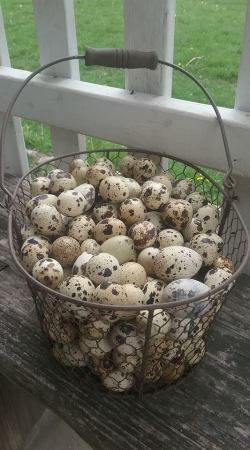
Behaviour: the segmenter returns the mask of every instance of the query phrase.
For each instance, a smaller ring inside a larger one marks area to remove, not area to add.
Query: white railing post
[[[66,56],[78,54],[75,24],[74,7],[74,0],[33,0],[34,13],[35,17],[40,55],[40,63],[44,64],[55,59]],[[65,129],[55,127],[51,127],[51,138],[55,156],[63,155],[72,152],[79,152],[85,150],[85,140],[84,136]],[[68,78],[80,80],[79,66],[78,61],[69,61],[46,70],[46,74],[58,77]]]
[[[10,174],[18,176],[22,175],[28,171],[28,162],[22,128],[20,119],[13,117],[10,121],[7,132],[5,146],[5,171]],[[0,65],[10,67],[10,61],[3,20],[1,9],[0,10]],[[3,114],[0,112],[0,129],[3,118]]]

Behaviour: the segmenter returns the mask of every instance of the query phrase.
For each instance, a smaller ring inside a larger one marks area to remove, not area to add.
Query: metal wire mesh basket
[[[54,290],[35,279],[22,264],[21,251],[27,223],[27,202],[32,198],[31,189],[31,181],[38,176],[47,176],[54,168],[69,171],[69,162],[81,155],[71,154],[53,159],[32,169],[19,182],[12,196],[3,184],[3,175],[0,183],[8,196],[9,222],[9,245],[15,263],[26,278],[32,292],[43,331],[49,339],[49,345],[57,361],[68,370],[74,370],[81,380],[85,377],[96,377],[96,385],[115,392],[135,390],[144,391],[175,382],[204,357],[206,347],[205,340],[207,333],[248,258],[249,249],[248,234],[232,194],[233,181],[230,169],[226,179],[226,186],[232,189],[225,189],[214,181],[204,169],[168,155],[154,152],[154,159],[158,174],[167,174],[176,181],[186,179],[192,182],[195,191],[200,192],[208,203],[215,206],[219,224],[217,230],[220,237],[218,252],[229,259],[234,266],[234,271],[208,292],[178,299],[174,297],[165,302],[159,302],[159,294],[163,289],[164,282],[158,279],[156,283],[150,286],[151,278],[144,280],[144,288],[132,291],[127,302],[115,302],[114,286],[107,283],[102,289],[110,293],[111,303],[95,301],[95,297],[85,299],[81,285],[76,283],[70,295]],[[81,152],[92,165],[100,156],[108,158],[112,162],[115,174],[119,174],[120,152],[116,149],[101,151]],[[13,106],[20,92],[18,92],[10,106],[2,129],[1,146],[3,147],[6,125]],[[204,272],[214,267],[200,268],[194,278],[199,281],[204,281]],[[143,150],[129,149],[125,152],[138,157]],[[166,172],[164,162],[165,157],[170,158]],[[143,290],[144,300],[140,300],[139,291]],[[145,157],[152,155],[150,151],[143,151]],[[66,222],[63,234],[68,232]],[[33,73],[32,77],[44,68]],[[91,208],[87,215],[93,214]]]

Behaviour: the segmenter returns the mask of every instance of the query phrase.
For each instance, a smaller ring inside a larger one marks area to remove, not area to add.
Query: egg
[[[194,218],[197,218],[203,222],[203,229],[204,233],[213,232],[215,232],[218,226],[219,222],[219,216],[217,207],[214,205],[207,205],[198,209],[198,211],[194,214]]]
[[[81,193],[77,191],[73,190],[68,190],[66,191],[61,193],[58,198],[57,201],[57,208],[60,213],[67,216],[71,217],[75,217],[83,213],[86,209],[87,203],[85,199]]]
[[[223,239],[217,233],[213,232],[208,232],[207,234],[209,238],[213,240],[217,247],[217,253],[220,253],[222,251],[224,243]]]
[[[168,188],[163,184],[156,182],[150,181],[148,185],[146,182],[146,186],[142,188],[141,199],[146,207],[149,209],[154,210],[159,210],[164,205],[168,202],[170,195]]]
[[[83,353],[86,355],[95,356],[93,357],[102,359],[108,353],[112,350],[112,348],[107,338],[95,339],[87,339],[84,335],[80,335],[79,342],[79,346]]]
[[[67,236],[63,236],[58,238],[53,242],[51,249],[51,253],[54,258],[64,267],[71,266],[80,254],[81,253],[80,246],[77,240],[71,237]]]
[[[80,319],[85,318],[89,316],[91,312],[83,305],[87,301],[91,301],[95,288],[92,282],[87,277],[79,275],[73,275],[64,280],[58,287],[59,292],[76,300],[80,301],[80,304],[76,304],[69,302],[64,302],[62,305],[64,312],[69,311],[75,318]]]
[[[65,191],[74,189],[76,187],[77,183],[75,179],[70,173],[66,172],[62,171],[64,172],[59,172],[55,173],[51,176],[50,183],[50,187],[49,189],[51,194],[53,194],[57,195]]]
[[[55,168],[48,172],[47,176],[50,180],[52,177],[52,176],[57,175],[55,174],[60,173],[64,172],[64,170],[57,168]]]
[[[115,392],[123,392],[128,390],[132,388],[135,382],[135,378],[133,374],[129,373],[125,374],[118,369],[114,369],[116,370],[113,370],[105,377],[102,380],[104,387],[109,390]]]
[[[129,306],[142,305],[144,304],[144,295],[141,288],[138,287],[133,284],[129,283],[125,283],[127,284],[123,284],[123,287],[125,292],[127,296],[127,305]],[[130,311],[120,312],[120,315],[126,318],[132,319],[135,318],[139,311],[135,310],[134,311]]]
[[[162,370],[161,361],[160,363],[159,359],[155,359],[151,357],[146,360],[143,372],[143,380],[147,382],[155,382],[159,380],[162,376]]]
[[[32,210],[39,204],[45,204],[56,207],[57,199],[57,198],[55,195],[51,194],[41,194],[39,195],[38,195],[29,200],[26,205],[26,212],[28,217],[30,218]]]
[[[23,247],[21,251],[21,255],[22,263],[26,270],[31,273],[34,266],[38,261],[44,258],[47,258],[49,254],[49,250],[48,249],[45,245],[38,243],[29,243]]]
[[[93,235],[95,239],[98,243],[102,243],[112,237],[120,235],[126,235],[126,227],[124,223],[120,220],[116,218],[112,217],[110,218],[104,219],[97,223],[94,229],[94,231]]]
[[[194,235],[198,234],[203,233],[203,224],[201,220],[194,218],[192,218],[191,222],[182,230],[182,234],[184,238],[185,241],[190,241],[193,237]]]
[[[125,374],[134,373],[137,366],[140,365],[141,361],[141,357],[137,355],[125,355],[121,353],[120,353],[118,349],[114,349],[113,354],[113,358],[114,366],[118,369]]]
[[[154,279],[155,280],[146,282],[142,290],[144,294],[144,304],[148,304],[147,305],[161,302],[163,290],[164,288],[164,284],[165,283],[160,280]]]
[[[121,270],[118,260],[113,256],[107,253],[101,253],[94,256],[87,262],[86,269],[86,274],[91,280],[94,284],[98,285],[103,282],[120,282]]]
[[[99,203],[94,206],[92,216],[93,214],[93,219],[97,222],[107,218],[118,218],[118,216],[119,210],[117,205],[110,204],[106,203]]]
[[[103,338],[107,336],[110,330],[111,326],[110,322],[102,320],[100,318],[93,316],[88,316],[90,317],[86,320],[82,321],[79,324],[79,328],[80,332],[85,338],[90,339],[98,340]]]
[[[87,363],[87,359],[86,356],[81,350],[78,344],[74,342],[69,344],[64,344],[56,343],[56,341],[53,345],[53,354],[55,358],[59,363],[60,364],[67,367],[86,367]]]
[[[145,339],[140,336],[129,336],[126,338],[126,342],[115,347],[114,350],[118,352],[121,355],[123,355],[127,357],[130,356],[135,356],[141,359],[142,359],[143,354],[144,340]]]
[[[163,369],[162,373],[161,380],[166,383],[170,383],[176,381],[184,374],[185,368],[185,364],[182,362],[178,363],[171,363]]]
[[[62,222],[62,228],[59,234],[61,236],[67,235],[68,231],[68,228],[70,221],[71,223],[72,217],[64,216],[66,215],[61,214]]]
[[[213,289],[218,287],[223,283],[228,280],[232,277],[232,273],[227,269],[215,268],[213,268],[208,271],[206,275],[205,274],[204,282],[209,288]],[[229,284],[228,289],[229,290],[232,286],[232,284]]]
[[[131,261],[135,261],[137,256],[134,247],[134,243],[132,239],[126,236],[115,236],[105,241],[100,247],[100,253],[107,253],[112,255],[117,258],[120,264]]]
[[[165,335],[159,335],[161,336],[156,335],[158,336],[151,337],[149,341],[147,358],[152,358],[155,360],[161,360],[165,353],[168,347],[168,344]]]
[[[140,199],[136,198],[130,198],[121,203],[120,208],[120,216],[122,220],[126,222],[127,225],[131,225],[139,221],[143,221],[145,217],[145,215],[147,211],[143,203]]]
[[[146,282],[147,276],[144,267],[139,264],[135,262],[129,262],[122,264],[120,267],[120,283],[123,284],[134,284],[135,286],[140,288],[143,287]]]
[[[133,177],[137,182],[141,184],[143,183],[155,175],[156,171],[156,167],[155,163],[151,160],[146,158],[142,158],[136,160],[133,167]]]
[[[89,166],[88,165],[84,165],[80,167],[75,167],[71,172],[71,174],[74,178],[76,181],[77,185],[84,184],[82,183],[86,182],[86,175],[89,168]]]
[[[161,231],[164,227],[163,218],[162,220],[161,214],[160,212],[154,211],[150,211],[145,214],[145,220],[150,222],[154,225],[157,230],[157,232]]]
[[[33,277],[41,283],[53,289],[54,289],[60,284],[63,279],[63,269],[60,263],[54,259],[50,258],[43,258],[36,263],[33,267],[32,272]]]
[[[107,167],[113,172],[115,168],[114,169],[114,165],[113,162],[109,159],[105,157],[100,157],[96,159],[95,164],[101,165],[105,165],[103,166]]]
[[[110,176],[101,181],[99,188],[99,193],[103,200],[109,202],[116,203],[120,203],[124,201],[129,196],[129,192],[128,188],[126,184],[120,177],[116,176]]]
[[[44,236],[40,235],[35,235],[27,238],[22,245],[21,250],[26,246],[24,245],[31,244],[40,244],[48,249],[49,252],[51,248],[51,244],[49,240],[49,239]]]
[[[164,222],[167,227],[171,227],[179,231],[183,230],[187,225],[191,222],[193,213],[192,206],[186,200],[170,199],[168,203],[163,207],[162,212],[162,217]]]
[[[128,198],[138,198],[140,197],[142,188],[138,182],[131,178],[123,178],[123,180],[127,186],[129,193]]]
[[[32,224],[37,230],[37,231],[46,236],[57,236],[61,232],[63,224],[62,219],[60,214],[54,206],[50,206],[45,204],[37,205],[33,210],[31,214],[31,220]]]
[[[172,183],[170,178],[169,175],[165,174],[163,175],[156,175],[151,178],[152,181],[163,184],[164,185],[167,187],[169,194],[171,193],[172,189]]]
[[[156,309],[153,311],[153,315],[151,329],[151,338],[158,336],[164,336],[168,334],[171,328],[171,318],[169,314],[165,311],[161,309]],[[136,319],[137,326],[138,330],[138,333],[144,334],[146,332],[149,316],[149,310],[141,310]]]
[[[47,318],[44,317],[42,320],[42,328],[46,336],[47,336],[53,341],[63,344],[68,344],[72,343],[77,340],[78,334],[78,330],[76,325],[72,321],[68,320],[63,320],[58,313],[54,313],[54,315]]]
[[[122,174],[126,177],[132,177],[133,175],[133,169],[136,159],[134,156],[130,155],[127,155],[121,159],[120,162],[120,170]]]
[[[186,197],[194,191],[194,187],[193,182],[192,180],[183,179],[181,180],[177,180],[173,182],[173,186],[171,194],[172,197],[178,199],[186,199]]]
[[[153,270],[154,260],[155,256],[157,255],[159,251],[157,248],[153,247],[148,247],[144,249],[139,253],[137,260],[138,263],[143,266],[148,276],[149,275],[154,275],[154,268]]]
[[[109,340],[110,340],[112,346],[115,347],[120,345],[126,343],[127,338],[132,337],[136,337],[137,333],[136,325],[131,323],[125,322],[119,322],[113,326],[111,332],[109,336]]]
[[[87,239],[83,241],[81,245],[81,253],[86,252],[93,255],[97,255],[100,251],[100,245],[93,239]]]
[[[181,246],[170,246],[172,247],[167,247],[159,251],[154,260],[154,271],[157,277],[163,280],[163,281],[170,282],[180,278],[191,278],[195,276],[201,268],[203,260],[201,256],[195,251],[191,249]]]
[[[217,268],[226,269],[233,273],[234,271],[235,270],[233,261],[229,258],[224,256],[221,256],[217,257],[213,264],[214,267]]]
[[[31,191],[32,197],[37,196],[41,194],[45,194],[49,192],[50,186],[50,180],[49,178],[44,176],[40,176],[32,180],[31,185]]]
[[[186,342],[189,338],[193,338],[193,340],[199,340],[203,335],[205,331],[202,324],[201,320],[198,318],[181,318],[173,317],[171,323],[171,328],[167,338],[174,341],[178,341],[182,344]]]
[[[153,245],[156,239],[157,235],[157,231],[154,225],[151,223],[147,221],[141,221],[143,222],[138,222],[132,225],[129,230],[128,235],[133,239],[134,243],[135,249],[141,250],[147,247],[149,247]]]
[[[166,348],[161,358],[162,367],[165,368],[171,363],[176,363],[183,360],[183,356],[184,352],[182,348],[182,344],[177,341],[172,341],[167,338],[166,343]]]
[[[91,259],[93,255],[87,252],[82,252],[75,261],[72,270],[72,274],[75,275],[85,275],[86,273],[86,268],[87,262]]]
[[[94,205],[95,199],[95,189],[92,185],[87,183],[83,183],[83,184],[78,185],[74,190],[81,193],[85,199],[86,201],[85,211],[89,211],[92,207]]]
[[[98,188],[101,181],[110,176],[112,176],[112,171],[106,166],[96,164],[91,167],[88,170],[86,174],[86,182],[92,185],[96,188]]]
[[[92,301],[98,303],[102,304],[106,304],[126,306],[128,301],[127,295],[124,287],[116,283],[108,282],[104,281],[96,289],[93,296]],[[103,309],[97,309],[96,314],[103,320],[107,320],[112,323],[116,322],[120,319],[126,319],[126,311],[111,311]]]
[[[217,257],[217,246],[213,239],[212,239],[206,234],[196,234],[191,240],[189,244],[190,249],[192,249],[196,251],[202,257],[204,266],[211,266]]]
[[[166,247],[177,245],[182,246],[184,243],[184,239],[182,235],[179,231],[168,228],[159,232],[157,239],[157,241],[160,247],[160,249],[162,249]]]
[[[93,236],[95,227],[95,223],[91,217],[84,215],[79,215],[78,217],[74,217],[70,222],[68,228],[68,235],[73,238],[77,240],[80,243]]]
[[[205,354],[206,350],[205,343],[203,339],[198,340],[198,341],[190,339],[188,339],[183,345],[182,347],[184,351],[185,362],[190,366],[193,366],[199,363]]]
[[[102,359],[96,357],[92,355],[88,355],[88,366],[93,373],[97,376],[101,378],[101,379],[105,377],[114,369],[114,365],[110,353],[106,353]]]
[[[199,210],[198,209],[208,204],[206,197],[202,194],[198,192],[192,192],[191,194],[187,195],[186,199],[192,206],[194,214],[195,213]]]
[[[24,241],[29,238],[33,236],[35,236],[39,235],[39,232],[36,227],[30,224],[26,224],[21,228],[20,233],[23,241]]]

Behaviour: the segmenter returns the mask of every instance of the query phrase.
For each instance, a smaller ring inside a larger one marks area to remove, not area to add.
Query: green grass
[[[234,96],[238,70],[245,12],[245,0],[209,0],[205,1],[197,0],[177,0],[175,55],[175,62],[186,68],[199,78],[209,90],[217,103],[222,106],[232,107],[234,103]],[[78,46],[79,52],[83,52],[86,46],[101,47],[123,47],[123,13],[121,0],[75,0],[75,6]],[[30,70],[35,69],[39,64],[39,58],[31,0],[1,0],[12,66],[18,68]],[[51,150],[50,132],[48,126],[30,121],[23,121],[26,144],[28,148],[38,149],[45,153]],[[124,87],[124,75],[123,71],[94,67],[86,68],[81,63],[81,79],[91,82],[119,87]],[[173,85],[173,96],[183,99],[201,102],[206,102],[204,96],[192,82],[175,73]],[[92,149],[111,146],[110,144],[93,138],[88,138],[88,148]]]

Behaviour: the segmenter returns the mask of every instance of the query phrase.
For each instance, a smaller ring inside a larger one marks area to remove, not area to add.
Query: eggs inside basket
[[[97,158],[91,166],[86,160],[75,159],[70,162],[68,172],[58,169],[51,170],[47,175],[34,178],[31,184],[32,197],[24,207],[29,223],[21,229],[22,239],[21,257],[23,266],[39,282],[55,290],[55,296],[43,294],[42,326],[45,333],[53,342],[53,353],[59,363],[68,367],[88,368],[99,377],[103,385],[111,391],[122,392],[130,389],[143,379],[147,383],[159,381],[166,383],[174,382],[183,375],[188,368],[197,364],[205,353],[204,335],[221,305],[223,295],[210,295],[211,289],[230,279],[235,266],[229,258],[222,256],[223,240],[218,234],[219,216],[220,212],[217,206],[209,203],[204,194],[196,190],[192,178],[175,179],[171,173],[159,170],[154,161],[129,154],[120,160],[118,169],[107,157]],[[190,299],[201,294],[208,295],[202,300],[168,308],[160,304]],[[144,307],[151,304],[158,304],[153,314],[149,341],[145,343],[149,313]],[[137,310],[102,310],[102,305],[138,306]],[[78,300],[79,304],[63,301],[55,297],[57,292]],[[85,301],[100,304],[99,309],[86,307]]]

